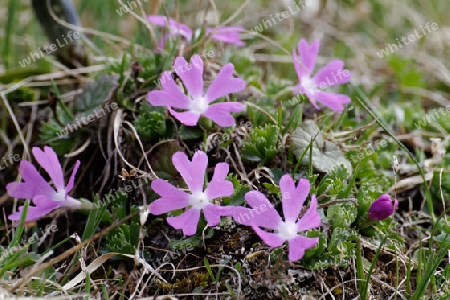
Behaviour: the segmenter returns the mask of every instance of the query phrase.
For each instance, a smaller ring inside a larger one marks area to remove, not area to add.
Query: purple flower
[[[299,214],[304,203],[310,191],[310,183],[305,179],[301,179],[296,187],[291,175],[284,175],[280,181],[280,188],[282,195],[282,207],[285,221],[284,222],[268,199],[260,191],[253,191],[246,193],[245,198],[247,202],[252,208],[236,207],[233,212],[233,217],[237,222],[248,226],[252,226],[255,231],[265,243],[271,247],[279,247],[287,240],[289,247],[289,261],[295,261],[299,260],[303,257],[305,250],[315,246],[318,242],[320,238],[309,238],[297,233],[319,227],[321,222],[320,216],[317,211],[317,201],[314,195],[311,198],[311,203],[309,208],[303,216],[299,219]],[[273,233],[262,230],[260,226],[274,231]]]
[[[189,42],[191,42],[193,37],[193,31],[186,24],[179,23],[172,19],[164,16],[158,15],[151,15],[147,17],[147,18],[150,23],[161,26],[166,28],[170,31],[166,34],[165,34],[158,44],[158,46],[161,50],[164,46],[165,42],[169,36],[173,36],[180,35],[184,37]],[[245,42],[242,41],[239,33],[245,30],[242,26],[223,26],[216,28],[206,28],[206,34],[210,35],[211,39],[229,44],[240,46],[244,46]]]
[[[195,126],[202,115],[210,119],[219,125],[225,127],[233,126],[235,122],[233,116],[229,113],[242,111],[244,107],[241,103],[233,102],[224,102],[212,104],[211,103],[228,94],[239,92],[245,88],[245,81],[239,78],[233,78],[234,66],[230,63],[224,65],[206,92],[204,93],[203,71],[204,67],[203,62],[199,55],[192,55],[189,66],[184,57],[177,57],[174,64],[175,73],[181,78],[188,93],[186,96],[176,83],[168,71],[164,72],[160,80],[163,90],[154,90],[148,93],[148,101],[155,106],[167,106],[170,113],[183,124],[187,126]],[[173,108],[184,110],[183,112],[175,111]]]
[[[396,198],[394,202],[393,202],[388,194],[382,194],[377,200],[373,202],[370,208],[369,207],[368,215],[370,219],[378,221],[387,218],[393,214],[397,208],[398,204],[398,200]]]
[[[351,73],[347,70],[343,70],[344,62],[340,60],[331,60],[326,66],[319,70],[313,78],[311,78],[311,74],[314,70],[317,56],[319,51],[320,43],[319,41],[312,42],[310,46],[303,38],[298,44],[298,54],[294,47],[293,54],[294,64],[300,83],[293,88],[294,93],[299,94],[306,94],[313,106],[317,109],[319,108],[315,101],[317,101],[335,111],[340,112],[344,109],[343,105],[351,102],[351,99],[347,95],[330,93],[322,91],[324,88],[343,84],[349,82],[351,78]],[[300,55],[300,59],[299,61],[298,55]]]
[[[82,205],[80,201],[68,196],[74,185],[75,176],[81,161],[77,161],[66,187],[64,181],[64,177],[62,168],[56,154],[52,148],[46,146],[43,151],[37,147],[32,148],[32,152],[36,160],[48,174],[54,185],[57,191],[43,178],[32,164],[26,160],[22,160],[18,171],[25,182],[15,182],[9,183],[6,187],[8,194],[12,197],[24,199],[31,199],[35,206],[29,206],[26,221],[33,221],[42,217],[57,208],[61,207],[76,208]],[[20,220],[21,213],[23,210],[24,206],[20,206],[19,211],[8,216],[9,220],[16,221]]]
[[[205,172],[208,164],[208,157],[204,152],[198,151],[194,154],[192,161],[189,161],[187,156],[182,152],[175,153],[172,158],[172,162],[185,181],[191,193],[187,193],[182,190],[175,187],[166,181],[161,179],[154,180],[151,185],[152,189],[162,197],[150,204],[149,209],[152,214],[157,215],[188,207],[181,215],[167,218],[167,222],[173,227],[177,229],[182,229],[185,235],[192,235],[196,233],[198,221],[202,210],[209,226],[216,226],[220,221],[220,216],[232,215],[232,207],[221,206],[212,200],[222,197],[228,197],[232,195],[234,191],[233,184],[225,179],[229,170],[229,165],[226,163],[220,163],[216,165],[212,179],[205,190],[203,189],[204,185]]]

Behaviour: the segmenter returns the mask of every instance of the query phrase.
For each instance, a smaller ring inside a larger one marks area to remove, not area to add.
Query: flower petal
[[[28,222],[34,221],[39,219],[43,217],[58,207],[58,204],[54,202],[54,206],[44,207],[39,207],[29,206],[28,208],[27,215],[25,221]],[[19,221],[23,210],[25,206],[20,206],[19,208],[19,212],[13,213],[12,214],[8,216],[8,219],[12,221]]]
[[[320,214],[317,212],[317,208],[318,204],[315,195],[312,195],[311,199],[311,203],[309,208],[307,211],[301,218],[297,223],[297,229],[299,232],[317,228],[320,226],[321,222]]]
[[[240,78],[233,78],[234,66],[232,63],[228,63],[223,66],[218,74],[212,83],[209,87],[205,95],[205,97],[209,103],[210,103],[228,94],[236,93],[245,89],[246,84],[244,80]]]
[[[280,190],[282,194],[282,205],[284,217],[286,221],[297,221],[299,214],[304,203],[309,193],[310,189],[310,185],[309,181],[305,179],[301,179],[296,187],[294,182],[291,176],[287,174],[283,176],[280,180]]]
[[[203,115],[223,127],[229,127],[234,125],[235,121],[234,117],[229,113],[234,112],[239,112],[244,110],[244,106],[240,103],[236,102],[222,102],[216,104],[210,105]]]
[[[11,197],[22,198],[22,196],[27,196],[23,199],[31,199],[35,196],[39,194],[44,195],[51,197],[55,191],[45,179],[41,176],[33,165],[29,162],[25,160],[22,160],[19,167],[19,172],[25,182],[19,183],[11,183],[6,186],[8,193]]]
[[[188,206],[189,195],[183,191],[179,190],[168,182],[164,180],[160,179],[155,179],[151,184],[152,189],[162,197],[160,198],[150,204],[149,209],[150,213],[157,215],[183,208]]]
[[[252,226],[253,229],[264,242],[266,244],[271,247],[278,247],[282,245],[285,241],[285,240],[281,238],[278,234],[266,232],[267,231],[262,230],[258,227],[256,226]]]
[[[38,163],[46,170],[57,189],[60,190],[65,189],[65,185],[63,172],[60,163],[56,154],[52,148],[45,146],[43,151],[38,147],[33,147],[32,152]]]
[[[68,195],[73,188],[74,184],[75,176],[80,165],[80,161],[78,159],[75,165],[73,170],[66,187],[66,195]]]
[[[314,96],[315,100],[321,103],[327,107],[337,112],[342,112],[343,108],[344,109],[343,105],[351,102],[351,100],[349,96],[342,94],[338,94],[330,93],[319,91],[314,94]]]
[[[341,60],[332,60],[324,67],[319,70],[316,74],[313,79],[315,85],[321,88],[324,86],[329,87],[346,83],[351,80],[351,73],[347,70],[343,70],[344,62]]]
[[[200,115],[196,113],[189,111],[181,112],[177,112],[168,107],[168,110],[172,116],[173,116],[183,124],[186,126],[196,126],[200,118]]]
[[[151,105],[156,106],[162,106],[173,107],[183,109],[188,109],[190,101],[188,97],[183,93],[175,82],[170,72],[166,71],[160,77],[159,81],[163,90],[154,90],[148,93],[148,100]]]
[[[319,238],[318,237],[314,238],[310,238],[299,235],[298,236],[288,242],[289,249],[289,253],[288,257],[291,262],[297,261],[301,259],[303,257],[305,250],[314,247],[319,242]]]
[[[203,77],[204,64],[200,56],[196,54],[192,56],[190,60],[190,64],[188,64],[184,57],[177,57],[175,60],[174,67],[176,74],[180,77],[187,89],[192,98],[198,98],[203,97],[203,90],[204,86]]]
[[[235,218],[240,217],[241,219],[239,223],[249,226],[252,224],[266,228],[276,230],[282,221],[282,220],[275,208],[273,206],[261,192],[257,191],[250,191],[245,194],[245,198],[247,203],[253,208],[247,211],[243,210],[235,210],[233,217]],[[239,213],[239,216],[236,215]]]
[[[204,180],[205,173],[208,163],[208,157],[205,153],[201,151],[197,151],[192,158],[192,163],[188,158],[186,154],[182,152],[176,152],[172,157],[172,161],[175,167],[181,175],[191,191],[196,192],[198,191],[203,192]]]
[[[8,184],[7,184],[6,188],[9,195],[11,197],[22,199],[26,199],[31,200],[36,194],[35,187],[34,185],[27,182],[12,182]]]
[[[165,16],[155,15],[151,15],[147,17],[147,18],[150,23],[154,24],[168,28],[173,35],[178,34],[179,34],[190,40],[192,36],[192,31],[187,25],[180,23],[179,23],[172,19]]]
[[[234,191],[233,184],[229,181],[225,179],[228,174],[229,170],[229,165],[226,163],[218,163],[215,168],[212,180],[209,183],[205,191],[207,196],[208,200],[210,200],[222,197],[228,197],[232,195]]]
[[[307,73],[303,74],[303,76],[307,75],[309,76],[313,71],[315,67],[316,61],[317,56],[320,48],[320,41],[315,41],[310,44],[312,45],[308,45],[307,41],[303,38],[298,44],[298,48],[301,60],[301,62],[306,69],[309,73]]]
[[[297,52],[295,48],[293,48],[293,59],[294,67],[296,71],[299,81],[301,81],[304,76],[309,76],[311,72],[310,71],[306,69],[306,67],[302,65],[301,61]]]
[[[232,214],[232,207],[215,205],[214,204],[210,204],[203,208],[203,211],[205,218],[208,222],[208,226],[215,226],[220,223],[220,220],[221,216],[228,216]]]
[[[211,39],[222,42],[239,46],[245,46],[245,42],[241,41],[241,38],[239,32],[242,32],[246,30],[243,27],[239,26],[222,26],[224,27],[212,28],[207,28],[206,30],[206,34],[211,34]]]
[[[200,216],[200,210],[196,209],[189,209],[185,211],[185,212],[178,216],[174,217],[169,217],[167,218],[167,222],[173,227],[177,229],[182,229],[184,234],[187,236],[194,235],[196,232],[198,223]]]

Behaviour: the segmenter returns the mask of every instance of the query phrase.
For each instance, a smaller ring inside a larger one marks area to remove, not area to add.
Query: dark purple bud
[[[398,204],[398,200],[394,199],[396,200],[393,202],[388,194],[382,194],[377,200],[373,202],[370,208],[369,207],[368,215],[370,219],[379,221],[389,217],[390,216],[394,213],[397,208]]]

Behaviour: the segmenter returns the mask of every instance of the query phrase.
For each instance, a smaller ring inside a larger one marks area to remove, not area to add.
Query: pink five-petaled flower
[[[321,223],[320,215],[317,211],[317,202],[316,197],[312,194],[310,207],[303,216],[299,219],[299,214],[304,203],[310,191],[310,183],[305,179],[301,179],[296,187],[291,175],[284,175],[280,181],[280,188],[282,195],[282,208],[284,216],[284,222],[274,207],[264,195],[258,191],[251,191],[245,194],[245,198],[247,202],[252,208],[236,207],[233,212],[233,217],[237,222],[248,226],[252,226],[255,231],[266,244],[272,247],[276,247],[280,246],[287,240],[289,247],[289,253],[288,257],[290,261],[295,261],[299,260],[303,257],[305,250],[315,246],[318,242],[320,238],[309,238],[297,233],[319,227]],[[263,230],[259,227],[263,227],[274,231],[274,234]]]
[[[342,94],[329,93],[322,91],[325,88],[346,83],[351,80],[351,73],[347,70],[343,70],[344,62],[340,60],[331,60],[326,66],[319,70],[312,79],[310,74],[315,70],[316,59],[319,51],[320,43],[319,41],[312,42],[310,46],[303,38],[298,44],[298,53],[293,49],[294,66],[296,70],[299,80],[299,84],[293,87],[294,94],[305,94],[309,99],[312,105],[317,109],[319,109],[316,101],[321,103],[334,111],[340,112],[344,109],[343,105],[351,102],[351,98],[346,95]],[[299,61],[298,54],[301,56]]]
[[[382,220],[387,218],[393,214],[397,208],[398,204],[398,200],[396,198],[394,202],[393,202],[388,194],[383,194],[375,201],[374,201],[369,209],[368,214],[369,218],[377,221]]]
[[[46,146],[43,151],[37,147],[32,148],[32,152],[36,160],[48,174],[54,185],[57,191],[43,178],[32,164],[26,160],[22,160],[18,171],[25,182],[15,182],[9,183],[6,187],[8,194],[12,197],[23,199],[31,199],[35,206],[29,206],[26,221],[34,221],[44,216],[55,209],[61,207],[76,208],[82,205],[80,201],[68,196],[74,185],[75,176],[81,161],[77,161],[68,182],[65,187],[63,171],[56,154],[52,148]],[[16,221],[20,220],[21,213],[23,210],[24,206],[20,206],[19,211],[8,216],[9,220]]]
[[[148,101],[154,106],[166,106],[171,114],[182,123],[187,126],[195,126],[202,115],[210,119],[219,125],[225,127],[233,126],[235,122],[233,116],[229,113],[242,111],[244,107],[241,103],[233,102],[224,102],[212,104],[211,103],[227,94],[239,92],[245,88],[245,81],[239,78],[233,78],[234,67],[232,63],[225,64],[205,93],[204,92],[203,71],[204,67],[203,62],[199,55],[193,55],[189,66],[184,57],[177,57],[174,64],[174,68],[177,75],[181,78],[189,94],[185,95],[176,83],[168,70],[164,72],[160,80],[163,90],[154,90],[148,93]],[[181,109],[186,111],[180,112],[173,110],[173,108]]]
[[[172,19],[164,16],[158,15],[152,15],[147,17],[148,21],[153,24],[165,27],[170,31],[162,37],[157,46],[161,49],[163,49],[166,39],[170,36],[182,35],[187,41],[191,42],[193,37],[193,31],[186,24],[179,23]],[[242,32],[246,29],[240,26],[222,26],[217,28],[206,28],[206,34],[210,35],[211,39],[229,44],[240,46],[244,46],[245,42],[241,41],[240,32]]]
[[[226,163],[217,163],[212,179],[205,190],[203,189],[204,185],[205,172],[208,164],[208,157],[204,152],[198,151],[194,155],[191,162],[189,161],[187,155],[182,152],[175,153],[172,157],[172,162],[183,178],[192,194],[190,194],[178,189],[166,181],[161,179],[154,180],[151,185],[152,189],[162,197],[150,204],[149,209],[150,213],[157,215],[188,207],[181,215],[174,217],[168,217],[167,222],[173,227],[177,229],[182,229],[185,235],[192,235],[196,233],[198,221],[202,210],[209,226],[216,226],[220,221],[220,216],[227,216],[232,214],[232,207],[221,206],[213,202],[214,199],[231,196],[234,191],[233,184],[229,181],[225,180],[229,170],[229,165]]]

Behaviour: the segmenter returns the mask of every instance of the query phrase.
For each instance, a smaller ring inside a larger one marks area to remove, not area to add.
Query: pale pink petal
[[[160,198],[150,204],[149,209],[150,213],[157,215],[165,213],[186,207],[190,204],[188,204],[189,195],[183,191],[178,189],[165,180],[159,179],[154,179],[151,184],[152,189],[162,197]]]
[[[244,106],[240,103],[236,102],[223,102],[219,103],[210,105],[203,115],[223,127],[230,127],[234,125],[235,121],[234,117],[229,113],[234,112],[239,112],[244,110]]]
[[[36,195],[40,194],[50,196],[56,191],[52,188],[49,184],[38,172],[34,166],[29,162],[25,160],[22,160],[19,167],[19,172],[25,182],[22,184],[18,185],[15,183],[8,184],[7,187],[8,194],[12,197],[21,198],[21,196],[28,196],[24,199],[30,199]],[[18,190],[21,189],[21,191]]]
[[[295,48],[293,48],[293,59],[294,67],[296,71],[299,81],[301,81],[304,76],[309,76],[311,72],[301,65],[301,61]]]
[[[52,211],[57,208],[58,204],[53,207],[38,207],[30,206],[28,207],[27,216],[25,220],[27,222],[29,222],[37,220],[43,217]],[[12,214],[8,216],[8,219],[12,221],[19,221],[23,210],[25,206],[18,207],[20,212],[12,213]]]
[[[187,109],[189,105],[190,101],[188,97],[182,92],[172,77],[170,72],[166,71],[161,75],[159,82],[164,90],[154,90],[148,93],[148,100],[151,105],[156,106],[165,106],[178,108],[183,109]]]
[[[212,179],[209,183],[205,191],[207,196],[208,200],[210,200],[222,197],[228,197],[232,195],[234,191],[233,185],[230,181],[224,180],[228,174],[229,170],[229,165],[226,163],[218,163],[215,168],[214,174]]]
[[[183,124],[186,126],[196,126],[200,118],[200,116],[198,113],[190,112],[192,111],[178,112],[173,110],[169,107],[168,106],[168,110],[172,116],[173,116]]]
[[[320,45],[320,41],[315,41],[310,44],[312,45],[308,45],[307,41],[303,38],[298,44],[299,53],[300,55],[301,61],[303,65],[309,72],[309,73],[302,75],[310,75],[314,69],[315,68],[316,60],[319,51]]]
[[[32,200],[32,201],[36,207],[43,208],[51,208],[49,207],[55,208],[63,205],[65,201],[53,201],[55,200],[51,197],[50,197],[43,195],[36,195]]]
[[[177,229],[182,229],[184,234],[187,236],[194,235],[196,232],[198,223],[200,216],[200,210],[196,209],[189,209],[185,211],[185,212],[178,216],[174,217],[169,217],[167,218],[167,222],[173,227]]]
[[[288,241],[289,251],[288,259],[292,262],[300,260],[303,256],[305,251],[306,250],[315,246],[319,242],[319,238],[318,237],[314,238],[309,238],[299,235],[296,237]]]
[[[65,185],[63,172],[60,163],[56,154],[52,148],[45,146],[43,151],[38,147],[33,147],[32,152],[38,163],[46,170],[57,189],[60,190],[65,189]]]
[[[22,199],[27,199],[31,200],[36,194],[35,185],[25,182],[12,182],[8,184],[7,184],[6,188],[9,195],[11,197]]]
[[[338,94],[330,93],[319,91],[314,94],[314,97],[316,101],[317,101],[336,112],[341,112],[344,108],[343,104],[349,104],[351,101],[350,97],[346,95],[342,94]]]
[[[230,44],[233,44],[239,46],[245,46],[245,42],[241,41],[241,38],[239,32],[242,32],[246,30],[243,27],[239,26],[222,26],[224,27],[214,28],[207,28],[206,30],[206,34],[211,34],[211,39]]]
[[[317,208],[318,204],[315,195],[312,195],[311,199],[311,203],[309,208],[307,211],[301,218],[297,223],[297,228],[298,232],[312,229],[317,228],[320,226],[321,222],[320,214],[317,212]]]
[[[324,67],[319,70],[313,78],[315,85],[322,89],[324,85],[325,87],[329,87],[346,83],[351,80],[351,75],[349,71],[343,69],[344,62],[340,60],[332,60]]]
[[[208,157],[205,153],[201,151],[197,151],[192,158],[192,163],[188,158],[186,154],[182,152],[176,152],[172,157],[172,161],[175,167],[181,175],[191,191],[196,192],[198,191],[203,192],[203,189],[205,177],[205,173],[208,163]]]
[[[266,244],[271,247],[277,247],[281,246],[284,242],[285,240],[281,238],[278,234],[266,232],[267,231],[262,230],[258,227],[256,226],[252,226],[253,229],[264,242]]]
[[[66,195],[68,195],[73,188],[74,184],[75,176],[80,165],[80,161],[78,159],[75,165],[73,170],[66,187]]]
[[[246,84],[244,80],[239,78],[233,78],[234,66],[231,62],[222,67],[220,71],[212,83],[209,87],[205,95],[205,97],[209,103],[210,103],[228,94],[236,93],[245,89]]]
[[[223,216],[227,216],[232,215],[232,207],[215,205],[214,204],[210,204],[203,208],[203,211],[205,218],[208,222],[208,226],[215,226],[220,223],[220,217]]]
[[[197,55],[192,55],[189,66],[184,57],[178,57],[175,59],[174,68],[176,73],[181,79],[186,87],[187,91],[194,99],[199,98],[203,96],[203,90],[204,86],[203,77],[204,64],[200,56],[196,54]]]
[[[247,226],[252,226],[254,222],[253,221],[254,215],[256,215],[255,210],[240,206],[237,206],[233,208],[232,213],[233,219],[238,223]]]
[[[282,205],[284,217],[286,221],[297,221],[298,216],[305,201],[309,193],[310,189],[310,185],[309,181],[305,179],[301,179],[296,188],[294,181],[290,175],[284,175],[280,180],[280,190],[282,194]]]
[[[248,224],[253,223],[258,226],[264,227],[270,229],[276,230],[278,226],[282,220],[275,208],[273,206],[261,192],[257,191],[250,191],[245,194],[245,198],[247,202],[252,208],[251,210],[247,211],[237,210],[236,213],[249,213],[249,215],[238,215],[243,218],[241,224]]]
[[[187,25],[180,23],[179,23],[172,19],[165,16],[155,15],[151,15],[147,17],[147,18],[150,23],[165,27],[169,29],[172,34],[179,34],[190,40],[192,36],[192,31]]]

